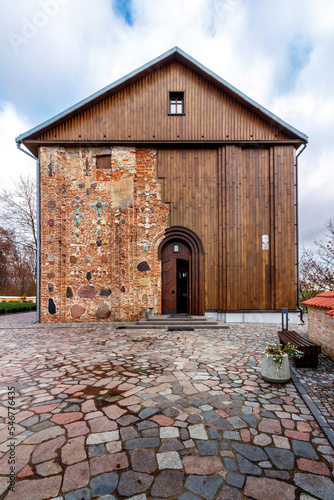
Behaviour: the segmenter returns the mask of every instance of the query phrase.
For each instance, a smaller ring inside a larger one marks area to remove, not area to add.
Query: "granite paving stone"
[[[294,468],[295,458],[293,453],[289,450],[277,448],[272,448],[266,447],[265,450],[269,457],[269,458],[273,465],[279,469],[285,469],[290,470]]]
[[[245,457],[250,460],[254,461],[258,461],[267,460],[268,458],[267,454],[263,451],[263,449],[255,446],[238,443],[234,443],[233,445],[232,443],[232,448]]]
[[[168,332],[161,330],[116,329],[113,323],[79,324],[30,324],[17,326],[8,319],[0,318],[0,377],[3,384],[16,386],[16,493],[9,492],[6,481],[10,443],[7,426],[6,390],[0,390],[0,499],[36,500],[79,500],[127,498],[131,500],[165,499],[272,500],[290,499],[333,498],[334,449],[292,382],[279,385],[267,383],[260,377],[261,354],[267,342],[276,342],[278,325],[230,324],[227,329]],[[292,369],[330,428],[334,419],[332,392],[334,363],[321,354],[318,369]],[[294,329],[305,334],[305,325],[294,325]]]
[[[149,474],[131,471],[127,471],[122,473],[120,477],[119,483],[117,488],[117,492],[122,496],[130,497],[139,493],[141,493],[149,489],[152,483],[154,478]]]
[[[245,476],[234,472],[229,472],[226,477],[225,479],[226,483],[232,486],[239,487],[237,488],[242,488],[244,485],[245,480]]]
[[[156,448],[160,445],[160,439],[156,437],[149,437],[145,438],[131,439],[125,442],[124,447],[127,450],[135,449]]]
[[[260,467],[241,455],[237,454],[236,458],[237,460],[238,468],[241,473],[249,475],[259,476],[263,473]],[[259,464],[261,463],[260,461]]]
[[[186,491],[181,494],[181,495],[177,497],[177,500],[200,500],[200,497],[189,491]]]
[[[238,489],[227,485],[223,485],[219,493],[216,498],[216,500],[241,500],[241,491]]]
[[[292,450],[295,456],[318,460],[320,458],[319,457],[311,443],[295,440],[291,440],[292,448]]]
[[[334,483],[329,478],[317,475],[305,473],[295,473],[294,476],[294,483],[302,489],[307,492],[323,500],[330,500],[334,498]]]
[[[175,438],[170,438],[172,439],[162,439],[160,448],[158,450],[159,452],[176,451],[182,450],[186,447],[184,445],[179,439]]]
[[[93,458],[99,456],[105,455],[106,453],[106,449],[104,444],[100,444],[98,445],[93,445],[88,447],[88,456],[89,458]]]
[[[69,493],[65,494],[65,497],[56,497],[60,500],[64,499],[65,500],[90,500],[91,498],[91,490],[88,488],[80,488],[80,489],[73,491]],[[55,500],[57,499],[52,499]]]
[[[173,497],[179,495],[183,489],[184,481],[184,473],[180,471],[172,470],[164,470],[159,473],[155,478],[151,490],[151,495],[156,497],[167,498]]]
[[[152,473],[157,470],[156,454],[154,450],[146,449],[140,449],[138,450],[133,450],[129,452],[132,469],[135,471],[141,472]]]
[[[157,459],[158,464],[158,468],[161,470],[166,469],[182,469],[182,463],[179,455],[176,451],[173,451],[169,452],[157,453],[156,457]]]
[[[216,441],[217,440],[197,440],[195,441],[198,452],[200,456],[204,456],[213,455],[213,456],[218,455],[218,445]]]
[[[189,475],[185,483],[185,488],[186,488],[194,493],[199,495],[207,500],[213,500],[216,494],[223,482],[222,478],[215,474],[208,476],[201,476]]]
[[[293,485],[284,483],[278,480],[266,478],[247,477],[244,492],[252,498],[256,500],[277,500],[281,498],[284,491],[284,500],[295,500],[295,491],[296,489]]]
[[[190,425],[188,428],[189,433],[191,438],[196,439],[207,440],[208,438],[207,431],[206,433],[205,426],[202,424],[199,424],[195,425]]]
[[[125,452],[121,452],[119,453],[111,454],[92,458],[90,461],[90,469],[93,476],[101,473],[108,472],[116,471],[128,468],[129,464],[127,456]]]
[[[89,466],[87,462],[82,462],[72,465],[68,466],[65,470],[63,483],[62,484],[62,492],[65,493],[75,489],[78,489],[84,487],[88,484],[90,476],[89,470]]]
[[[224,467],[225,467],[227,471],[229,471],[234,472],[238,470],[237,466],[235,462],[235,461],[230,458],[226,457],[227,458],[223,458]]]
[[[107,451],[110,453],[117,453],[121,451],[122,451],[123,446],[122,445],[122,441],[113,441],[112,442],[108,442],[105,446]]]

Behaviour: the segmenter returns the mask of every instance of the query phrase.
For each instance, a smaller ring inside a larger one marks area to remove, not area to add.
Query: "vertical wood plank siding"
[[[265,120],[193,71],[178,62],[174,61],[107,97],[75,117],[68,120],[61,125],[52,128],[35,138],[42,140],[70,140],[153,141],[182,140],[186,141],[199,140],[205,141],[212,140],[266,140],[285,139],[289,137],[272,124]],[[185,115],[168,115],[168,99],[169,91],[185,91]]]
[[[170,203],[171,215],[171,226],[184,226],[195,232],[202,241],[205,253],[205,309],[238,310],[262,310],[288,308],[294,309],[296,304],[295,226],[294,173],[294,146],[276,146],[269,149],[242,148],[234,146],[227,146],[217,149],[189,150],[158,150],[158,177],[164,178],[165,202]],[[269,250],[262,250],[262,235],[269,235]]]

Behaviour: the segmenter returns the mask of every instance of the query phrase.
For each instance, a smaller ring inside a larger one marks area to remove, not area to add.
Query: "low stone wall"
[[[308,339],[322,347],[322,352],[333,359],[334,359],[334,316],[330,316],[326,314],[329,311],[326,309],[322,309],[308,306]]]

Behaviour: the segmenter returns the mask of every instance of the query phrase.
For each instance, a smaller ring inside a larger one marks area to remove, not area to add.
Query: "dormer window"
[[[172,114],[184,114],[184,92],[170,92],[169,95],[169,113]]]

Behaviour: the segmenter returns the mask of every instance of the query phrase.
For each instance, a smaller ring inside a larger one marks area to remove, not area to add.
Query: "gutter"
[[[303,311],[300,306],[299,293],[299,214],[298,191],[298,158],[301,154],[306,148],[307,144],[305,143],[302,148],[296,156],[295,161],[295,181],[296,185],[295,187],[296,203],[295,207],[296,213],[296,243],[297,249],[296,247],[297,270],[297,299],[296,306],[299,311],[300,315],[300,319],[303,324],[305,323],[303,319]]]
[[[18,141],[17,144],[18,149],[32,158],[36,161],[36,209],[37,207],[36,213],[37,219],[36,223],[37,227],[37,262],[36,260],[37,268],[37,274],[36,278],[37,280],[36,303],[37,306],[36,311],[36,318],[35,323],[39,323],[40,311],[40,171],[40,163],[38,158],[28,151],[24,149],[22,149],[21,145],[21,141]]]

